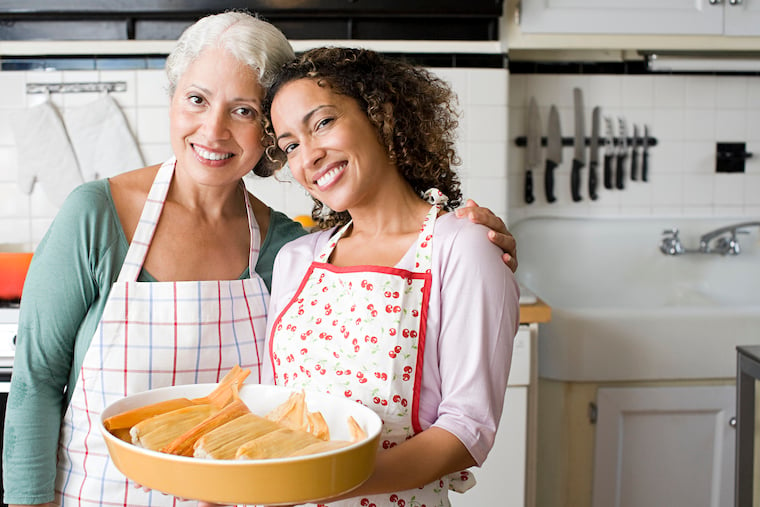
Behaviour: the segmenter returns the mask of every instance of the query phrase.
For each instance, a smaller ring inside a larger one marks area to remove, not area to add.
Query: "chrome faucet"
[[[741,251],[739,243],[737,240],[737,234],[747,234],[746,229],[750,227],[760,227],[760,221],[751,221],[733,224],[716,229],[705,234],[700,237],[699,247],[699,251],[703,253],[717,253],[723,255],[738,255]],[[710,242],[716,239],[714,247],[710,248]]]
[[[681,242],[679,236],[679,228],[671,228],[673,229],[664,230],[663,233],[664,236],[660,246],[660,251],[667,255],[679,255],[687,252],[686,251]]]

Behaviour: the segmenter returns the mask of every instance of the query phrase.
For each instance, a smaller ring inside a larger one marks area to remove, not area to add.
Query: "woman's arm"
[[[456,208],[455,213],[457,217],[468,217],[472,222],[481,224],[492,230],[488,232],[488,239],[503,251],[502,259],[512,272],[516,271],[518,264],[516,250],[516,240],[509,231],[502,219],[495,215],[489,208],[481,207],[471,199],[468,199],[464,207]]]

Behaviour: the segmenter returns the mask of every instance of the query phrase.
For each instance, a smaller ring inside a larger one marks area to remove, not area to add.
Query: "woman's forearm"
[[[476,464],[469,452],[459,439],[448,431],[436,427],[432,427],[388,450],[382,450],[378,452],[374,471],[368,480],[356,489],[347,494],[332,500],[406,490],[423,486],[449,474],[466,469]]]

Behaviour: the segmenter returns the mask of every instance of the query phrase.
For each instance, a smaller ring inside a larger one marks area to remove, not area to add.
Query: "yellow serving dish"
[[[369,408],[347,399],[322,393],[306,393],[305,399],[308,411],[321,411],[329,427],[332,439],[351,440],[346,420],[351,415],[368,434],[366,439],[341,449],[301,457],[260,460],[210,460],[170,455],[145,449],[120,440],[105,429],[102,421],[113,415],[156,402],[183,397],[192,399],[205,396],[215,388],[218,384],[197,384],[156,389],[126,397],[108,406],[101,415],[99,424],[113,462],[122,473],[137,484],[178,497],[222,504],[247,504],[286,505],[314,502],[350,491],[365,481],[372,474],[382,423],[380,418]],[[293,391],[281,386],[243,385],[239,394],[253,413],[263,415],[284,402]]]

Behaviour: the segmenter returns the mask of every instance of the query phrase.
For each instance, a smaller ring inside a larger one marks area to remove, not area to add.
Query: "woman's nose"
[[[325,157],[325,151],[318,142],[311,140],[304,142],[300,145],[304,166],[311,169],[317,168],[320,162]]]
[[[203,128],[209,139],[224,139],[228,138],[230,133],[227,115],[223,111],[213,108],[208,110],[208,113],[205,117],[203,123]]]

